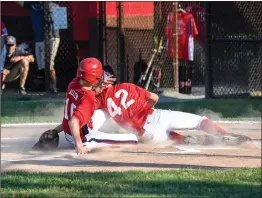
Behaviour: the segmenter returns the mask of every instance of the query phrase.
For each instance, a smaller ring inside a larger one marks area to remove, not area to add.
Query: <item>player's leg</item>
[[[195,127],[194,123],[188,123],[186,124],[182,122],[182,118],[174,123],[172,122],[175,117],[173,116],[179,116],[177,115],[173,115],[172,116],[171,111],[163,110],[157,110],[156,108],[152,114],[153,115],[149,115],[147,120],[145,126],[144,125],[145,132],[142,137],[143,139],[148,140],[153,140],[157,142],[164,142],[170,140],[174,141],[176,143],[180,144],[184,142],[184,140],[185,136],[179,134],[173,130],[169,130],[172,126],[172,129],[187,128],[191,127],[189,126]]]
[[[89,131],[90,133],[98,131],[102,126],[110,117],[106,112],[101,109],[96,109],[98,110],[95,110],[93,115],[92,118],[92,127],[89,128]]]
[[[144,128],[144,133],[141,137],[141,140],[144,142],[152,141],[155,142],[160,143],[168,141],[167,125],[165,123],[161,123],[157,122],[157,116],[154,115],[154,111],[153,114],[149,116],[149,117],[146,122],[146,123],[143,128]]]
[[[203,117],[195,114],[187,113],[178,111],[164,110],[160,109],[156,110],[158,115],[159,113],[159,123],[167,123],[167,128],[171,130],[180,129],[191,129],[202,130],[208,133],[210,133],[216,135],[225,135],[229,133],[224,130],[224,129],[220,127],[215,123],[204,116]]]
[[[167,141],[168,139],[180,144],[183,143],[192,143],[197,144],[195,143],[208,144],[212,142],[208,139],[204,138],[203,141],[198,138],[195,138],[191,136],[185,136],[178,133],[173,130],[176,129],[200,129],[200,124],[203,120],[208,118],[192,114],[181,112],[172,111],[166,110],[156,110],[158,109],[154,110],[153,114],[149,116],[146,123],[144,127],[145,131],[143,138],[151,140],[153,139],[156,141],[161,141],[159,142]]]
[[[126,134],[128,133],[120,134],[106,133],[100,130],[100,129],[105,122],[110,118],[108,114],[104,111],[100,109],[96,110],[95,110],[94,114],[92,117],[92,123],[93,121],[92,128],[84,128],[84,130],[88,130],[85,133],[86,140],[83,144],[87,147],[92,149],[106,146],[119,145],[119,146],[124,145],[132,145],[137,144],[138,141],[136,135],[132,134]]]
[[[155,115],[157,115],[158,121],[158,122],[162,124],[166,122],[168,126],[167,125],[167,129],[171,130],[178,129],[192,129],[201,130],[206,132],[212,135],[221,136],[223,142],[229,145],[237,144],[241,144],[243,142],[252,140],[249,137],[241,135],[237,135],[229,132],[219,126],[215,123],[204,116],[202,117],[194,114],[181,112],[177,111],[157,110]],[[198,141],[202,141],[202,144],[212,144],[214,140],[215,139],[210,136],[206,135],[201,139],[194,140]],[[176,135],[180,140],[182,138]]]
[[[90,133],[86,135],[85,134],[86,140],[83,140],[83,144],[86,148],[93,149],[102,147],[119,146],[134,145],[138,143],[138,139],[137,139],[136,135],[132,134],[115,134],[111,133],[109,134],[99,131],[98,131],[94,133]],[[75,146],[75,142],[73,136],[69,135],[70,134],[65,133],[65,137],[68,142],[73,146]]]

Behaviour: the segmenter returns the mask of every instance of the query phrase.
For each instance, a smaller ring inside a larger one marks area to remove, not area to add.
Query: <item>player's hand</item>
[[[109,76],[105,76],[104,79],[103,84],[107,85],[112,84],[116,81],[116,78],[112,77],[114,76],[112,75]]]
[[[76,153],[79,154],[86,154],[92,151],[86,148],[82,145],[78,145],[80,146],[76,146]]]

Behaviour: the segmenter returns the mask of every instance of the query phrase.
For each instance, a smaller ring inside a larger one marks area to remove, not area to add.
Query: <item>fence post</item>
[[[205,28],[205,44],[204,48],[205,52],[205,91],[205,98],[212,98],[213,96],[213,82],[212,78],[213,74],[212,55],[211,46],[212,42],[211,28],[211,3],[207,2],[205,2],[205,10],[206,14],[205,19],[206,19]]]
[[[175,92],[178,93],[179,91],[179,72],[178,53],[178,45],[177,28],[177,10],[178,4],[177,2],[173,2],[173,15],[174,19],[173,28],[173,47],[174,45],[173,52],[173,61],[174,79],[174,84]]]
[[[102,2],[99,2],[99,20],[100,21],[99,26],[99,31],[100,37],[99,41],[100,45],[100,57],[101,61],[105,67],[106,63],[107,65],[107,59],[106,61],[107,55],[107,48],[106,41],[107,43],[106,32],[106,2],[104,1],[100,1]]]
[[[50,22],[49,18],[50,18],[49,6],[49,2],[44,2],[44,46],[45,62],[44,60],[45,68],[45,89],[47,93],[50,89],[50,55],[51,57],[50,50]]]
[[[120,77],[120,82],[124,82],[125,80],[125,43],[124,38],[123,23],[123,19],[124,15],[123,14],[123,2],[119,2],[118,5],[118,15],[119,13],[118,20],[118,42],[119,48],[118,46],[119,60],[118,66]]]

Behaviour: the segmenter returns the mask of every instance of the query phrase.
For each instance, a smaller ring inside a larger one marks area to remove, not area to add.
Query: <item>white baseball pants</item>
[[[158,142],[163,142],[168,140],[168,136],[169,134],[172,130],[181,129],[198,129],[200,128],[200,124],[204,118],[205,120],[206,118],[207,117],[202,117],[194,114],[168,110],[154,109],[154,111],[151,116],[150,114],[144,126],[145,132],[142,137],[146,139],[152,140]]]
[[[110,118],[107,113],[106,113],[102,110],[95,110],[93,117],[92,115],[93,125],[93,129],[88,128],[89,132],[86,136],[87,141],[83,142],[83,145],[87,148],[91,149],[108,146],[117,145],[121,146],[128,145],[137,144],[138,140],[135,134],[129,133],[120,134],[116,133],[117,134],[110,133],[106,133],[99,130],[106,121]],[[73,136],[69,135],[70,134],[65,133],[65,137],[68,142],[74,146],[75,146],[75,144]]]

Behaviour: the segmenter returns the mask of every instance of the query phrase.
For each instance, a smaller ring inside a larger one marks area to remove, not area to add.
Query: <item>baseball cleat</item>
[[[184,136],[183,143],[183,144],[194,145],[209,145],[214,144],[214,138],[212,136],[208,135],[197,135],[193,136],[187,135],[189,136]]]
[[[249,137],[244,135],[240,135],[231,133],[222,137],[222,141],[225,145],[234,146],[240,145],[245,142],[250,141],[251,141],[253,140]]]

